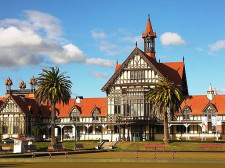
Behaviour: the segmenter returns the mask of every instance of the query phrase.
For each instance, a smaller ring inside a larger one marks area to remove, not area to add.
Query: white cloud
[[[225,40],[220,40],[215,43],[210,45],[209,46],[210,50],[213,51],[217,51],[223,49],[225,49]]]
[[[23,12],[25,13],[27,17],[29,22],[33,25],[34,28],[38,30],[41,29],[46,33],[47,38],[52,39],[54,39],[61,36],[62,32],[62,30],[59,19],[49,14],[40,12],[38,11],[27,10]]]
[[[103,72],[101,73],[93,71],[92,70],[89,74],[92,76],[94,76],[94,77],[99,79],[102,78],[107,78],[108,77],[107,73]]]
[[[85,55],[76,45],[69,43],[62,45],[61,43],[66,41],[62,35],[62,28],[59,20],[55,17],[51,15],[44,13],[36,11],[29,11],[24,12],[25,16],[25,20],[13,19],[8,19],[0,20],[0,67],[9,68],[14,68],[22,66],[31,65],[37,65],[44,62],[45,58],[49,58],[53,62],[57,64],[63,64],[73,62],[80,62],[89,65],[97,65],[107,67],[112,67],[113,63],[109,60],[105,60],[96,58],[90,59],[86,59]]]
[[[85,64],[88,65],[95,65],[107,67],[115,67],[116,63],[116,62],[111,60],[99,58],[88,58],[85,60]]]
[[[83,52],[76,46],[72,44],[68,44],[63,46],[63,51],[57,54],[58,53],[53,54],[49,53],[50,57],[52,57],[52,60],[54,60],[54,62],[59,64],[63,63],[76,62],[81,62],[85,61],[85,56]]]
[[[22,45],[31,45],[29,46],[36,45],[40,45],[41,41],[42,43],[42,38],[38,35],[33,32],[34,31],[26,30],[21,30],[15,27],[11,26],[12,27],[4,28],[0,28],[0,46],[3,47],[17,46]]]
[[[93,30],[92,29],[91,34],[94,39],[103,39],[107,37],[105,33],[103,31],[99,31]]]
[[[166,46],[170,46],[171,44],[171,46],[186,45],[185,39],[184,41],[181,36],[179,34],[171,32],[167,32],[163,33],[160,37],[160,38],[162,45]]]

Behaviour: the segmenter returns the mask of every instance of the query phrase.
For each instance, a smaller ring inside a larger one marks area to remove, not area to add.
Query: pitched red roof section
[[[117,64],[115,70],[114,74],[118,69],[119,69],[122,64]]]
[[[68,104],[64,104],[64,106],[61,102],[61,104],[56,104],[56,109],[59,114],[58,117],[68,117],[68,114],[73,107],[74,107],[76,100],[77,99],[70,99]]]
[[[92,111],[95,107],[99,109],[100,113],[99,117],[100,116],[107,116],[107,98],[84,98],[81,102],[81,103],[75,105],[79,107],[80,107],[81,111],[81,115],[79,116],[84,117],[91,117],[91,113]]]
[[[0,106],[5,102],[6,98],[4,97],[0,97]]]
[[[186,101],[181,104],[181,109],[183,109],[185,105],[185,104],[192,110],[191,115],[203,115],[203,111],[205,107],[209,104],[209,100],[207,99],[206,95],[196,95],[192,96],[188,96],[186,99]],[[216,109],[218,110],[217,115],[225,115],[225,95],[215,95],[214,99],[211,102]]]
[[[107,116],[107,103],[106,98],[84,98],[81,102],[76,104],[76,99],[70,99],[68,104],[66,104],[60,103],[56,104],[56,112],[58,113],[58,117],[69,117],[69,113],[76,105],[76,107],[81,113],[80,117],[91,117],[91,113],[94,108],[98,108],[100,112],[100,116]],[[39,114],[43,117],[50,117],[51,111],[51,106],[46,104],[43,104],[39,105],[34,98],[29,98],[12,95],[11,96],[12,98],[24,114],[30,116],[28,115],[38,116]],[[0,105],[1,105],[5,102],[6,98],[0,98]]]
[[[149,15],[146,27],[145,33],[142,33],[142,37],[146,37],[147,34],[150,33],[150,35],[156,37],[156,32],[153,32],[152,25],[151,24],[150,17]]]
[[[161,72],[164,76],[165,77],[169,79],[169,81],[173,81],[175,84],[180,85],[181,85],[182,81],[183,74],[184,70],[184,62],[170,62],[166,63],[158,63],[158,65],[161,70],[160,70]]]

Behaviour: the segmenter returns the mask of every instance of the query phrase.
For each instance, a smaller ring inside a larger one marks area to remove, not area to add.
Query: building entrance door
[[[132,139],[134,139],[132,140],[136,142],[140,141],[140,132],[136,132],[138,131],[134,132],[133,132],[132,136],[133,135]]]

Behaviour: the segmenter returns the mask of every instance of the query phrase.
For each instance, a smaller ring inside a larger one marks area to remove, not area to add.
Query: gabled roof
[[[205,108],[201,111],[204,112],[209,108],[209,107],[214,110],[216,111],[214,112],[218,112],[218,111],[215,105],[210,102],[204,107]]]
[[[91,113],[92,114],[97,111],[99,116],[100,112],[100,109],[99,108],[95,106],[92,110]]]
[[[145,53],[138,48],[136,47],[128,57],[123,63],[120,67],[119,65],[117,70],[108,81],[103,87],[101,90],[104,91],[106,91],[107,88],[112,85],[115,80],[120,74],[120,73],[128,64],[130,60],[131,59],[132,59],[134,55],[140,55],[149,65],[153,70],[157,72],[159,76],[164,77],[164,75],[160,72],[160,68],[158,67],[158,63],[151,57],[150,57]]]
[[[59,113],[58,117],[68,117],[69,115],[69,113],[74,106],[76,101],[76,99],[70,99],[68,104],[59,103],[61,104],[57,103],[56,105],[56,109],[57,109]]]
[[[180,110],[183,111],[186,109],[187,109],[191,112],[192,112],[191,108],[188,106],[186,105]]]
[[[69,113],[75,108],[79,110],[80,114],[79,116],[82,117],[91,117],[91,111],[92,113],[93,109],[97,109],[100,113],[100,116],[107,116],[107,99],[105,98],[85,98],[80,102],[82,103],[76,103],[76,99],[70,99],[68,104],[64,104],[60,103],[56,104],[56,112],[58,113],[58,117],[69,117]],[[50,117],[51,111],[51,106],[47,104],[38,104],[35,99],[35,98],[26,97],[22,97],[15,95],[11,95],[6,99],[4,98],[0,98],[0,106],[3,106],[4,103],[7,103],[7,99],[11,98],[17,105],[20,109],[26,116],[30,116],[31,115],[35,117],[41,115],[41,117]]]
[[[203,115],[203,110],[208,107],[209,101],[206,95],[195,95],[193,96],[189,96],[185,98],[186,104],[184,101],[181,105],[181,108],[182,110],[185,105],[185,104],[190,107],[192,111],[191,115]],[[225,95],[215,95],[214,99],[210,102],[217,110],[217,115],[225,115]]]
[[[79,107],[80,107],[81,111],[81,115],[79,116],[84,117],[90,117],[92,116],[91,112],[95,109],[97,108],[99,110],[100,114],[99,116],[107,116],[107,99],[105,98],[84,98],[81,102],[81,103],[75,105]]]
[[[181,85],[182,81],[182,78],[184,70],[184,62],[169,62],[167,63],[158,63],[159,69],[160,67],[162,74],[163,72],[164,77],[168,78],[169,81],[173,81],[175,84],[180,85]]]
[[[169,81],[173,82],[177,85],[181,85],[182,83],[182,79],[185,68],[184,62],[175,62],[159,63],[154,59],[146,54],[146,53],[142,51],[138,48],[135,48],[132,52],[124,62],[125,63],[116,65],[115,71],[113,75],[104,86],[103,85],[102,91],[106,91],[106,89],[110,86],[111,86],[115,79],[119,76],[120,72],[124,69],[129,62],[130,59],[134,57],[133,56],[137,54],[141,56],[149,65],[151,67],[163,78],[168,78]]]

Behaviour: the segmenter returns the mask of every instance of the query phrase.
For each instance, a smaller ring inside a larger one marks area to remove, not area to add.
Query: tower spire
[[[146,28],[144,33],[142,33],[142,37],[144,40],[144,52],[149,56],[156,60],[155,55],[155,44],[156,32],[153,32],[153,31],[150,19],[150,15],[148,15],[148,18]]]

